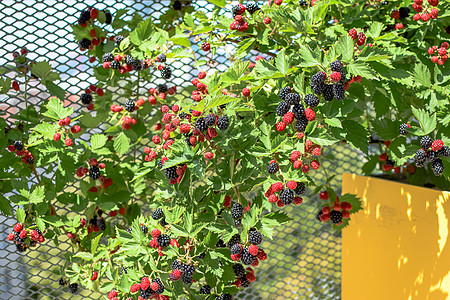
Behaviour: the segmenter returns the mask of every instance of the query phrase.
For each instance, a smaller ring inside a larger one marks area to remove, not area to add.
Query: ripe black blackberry
[[[142,230],[143,234],[147,234],[148,232],[148,227],[144,225],[141,225],[141,232]]]
[[[143,299],[148,299],[152,296],[153,292],[151,289],[148,289],[144,290],[140,289],[140,298]]]
[[[215,246],[219,248],[225,248],[226,246],[226,245],[222,239],[219,239]]]
[[[316,85],[311,85],[311,87],[313,91],[313,93],[319,96],[323,94],[325,88],[325,84],[318,84]]]
[[[178,113],[180,114],[178,115],[180,119],[184,119],[188,116],[187,113],[183,112],[180,112],[182,113]]]
[[[285,98],[285,102],[289,105],[298,105],[301,100],[301,98],[299,94],[293,93],[289,93]]]
[[[448,146],[444,146],[438,151],[438,155],[442,157],[449,157],[450,155],[450,147]]]
[[[110,67],[113,69],[119,69],[120,67],[120,63],[116,61],[112,61]]]
[[[236,219],[235,221],[234,219],[234,223],[235,227],[240,227],[242,224],[242,220],[240,219]]]
[[[100,171],[98,167],[96,166],[92,166],[89,170],[89,175],[92,180],[98,180],[96,179],[100,178]]]
[[[105,21],[106,24],[111,24],[112,22],[112,15],[109,10],[106,9],[102,11],[104,12],[106,18]]]
[[[173,9],[176,10],[181,10],[182,6],[182,3],[179,1],[177,0],[173,2]]]
[[[87,105],[91,103],[92,101],[92,95],[87,93],[83,93],[80,97],[80,99],[82,103],[82,104]]]
[[[34,163],[34,159],[35,158],[31,157],[27,159],[27,163],[28,165],[32,165]]]
[[[205,258],[206,254],[207,253],[203,252],[199,255],[195,256],[195,258],[200,260]]]
[[[290,106],[284,101],[280,101],[278,105],[276,111],[276,113],[277,115],[282,117],[283,116],[289,111]]]
[[[81,25],[85,23],[90,20],[90,12],[88,10],[84,10],[83,12],[82,10],[80,17],[78,19],[78,24]]]
[[[187,264],[183,264],[180,269],[180,271],[184,274],[191,276],[193,276],[195,274],[195,270],[194,266]]]
[[[308,2],[305,0],[301,0],[299,3],[299,5],[303,8],[304,8],[308,6]]]
[[[184,284],[191,284],[193,281],[193,276],[183,273],[181,275],[181,279]]]
[[[286,96],[290,93],[291,93],[291,88],[287,86],[288,87],[284,87],[280,89],[279,96],[282,100],[285,100]]]
[[[26,251],[27,249],[27,248],[26,244],[22,243],[15,243],[16,249],[17,252],[22,253]]]
[[[127,228],[126,231],[127,233],[132,234],[132,228]]]
[[[232,266],[234,272],[236,276],[237,277],[241,277],[245,275],[245,273],[246,273],[244,268],[242,264],[238,263],[237,263]]]
[[[216,118],[214,114],[211,113],[209,114],[204,118],[206,126],[208,126],[209,127],[214,125],[216,121]]]
[[[249,3],[251,4],[247,4],[246,8],[249,13],[252,14],[256,12],[256,11],[260,9],[256,3]]]
[[[198,131],[203,132],[207,130],[208,128],[208,126],[207,126],[204,118],[201,117],[197,119],[195,123],[195,127]]]
[[[97,220],[97,224],[96,224],[98,227],[100,231],[104,231],[106,228],[106,224],[104,219],[102,218],[98,218]]]
[[[91,40],[90,40],[86,38],[82,38],[79,42],[78,45],[79,43],[80,48],[88,49],[91,44]]]
[[[426,156],[427,154],[425,150],[421,149],[418,149],[414,157],[416,163],[420,162],[424,162],[426,160]]]
[[[105,53],[102,57],[102,61],[105,62],[110,62],[114,60],[114,55],[111,53]]]
[[[334,96],[333,85],[331,84],[326,84],[324,87],[323,94],[324,98],[326,101],[330,101],[333,100]]]
[[[141,60],[134,60],[131,65],[132,65],[133,69],[134,70],[139,71],[143,69],[143,64]]]
[[[65,286],[67,283],[62,276],[58,281],[59,285],[61,286]]]
[[[293,112],[296,119],[301,119],[299,118],[305,117],[305,110],[303,104],[300,103],[299,105],[294,105],[292,109],[292,113]]]
[[[322,222],[323,221],[319,218],[323,215],[322,209],[320,209],[315,216],[315,217],[318,221]]]
[[[347,80],[346,75],[344,72],[339,72],[341,75],[341,80],[340,78],[339,83],[344,84],[348,82],[350,80]]]
[[[239,203],[234,203],[232,207],[231,212],[233,219],[241,219],[243,214],[243,206]]]
[[[18,150],[22,150],[23,148],[23,142],[21,141],[15,141],[14,144],[15,149]]]
[[[114,37],[114,41],[117,45],[118,47],[123,40],[124,40],[124,36],[120,35],[118,35]]]
[[[407,135],[408,132],[407,131],[408,127],[409,128],[408,124],[404,123],[399,126],[399,131],[400,135]]]
[[[394,167],[395,166],[395,162],[389,159],[386,159],[386,162],[385,162],[387,166]]]
[[[333,90],[334,98],[339,101],[343,100],[345,97],[345,90],[343,85],[339,83],[337,83],[333,85]]]
[[[325,80],[326,76],[323,72],[319,72],[315,74],[311,77],[311,84],[314,85],[323,84]]]
[[[217,122],[217,126],[221,131],[222,129],[222,131],[227,129],[229,125],[229,120],[227,116],[222,116],[218,118]]]
[[[164,169],[164,174],[167,179],[176,179],[178,176],[176,172],[177,167],[175,166],[174,166]]]
[[[166,55],[164,54],[160,54],[158,57],[159,62],[163,63],[166,62]]]
[[[129,112],[133,112],[135,109],[135,104],[133,100],[130,99],[126,101],[124,105],[125,110]]]
[[[444,166],[442,160],[439,158],[437,158],[437,159],[433,161],[431,165],[434,175],[439,176],[441,176],[443,174],[444,170]]]
[[[78,284],[76,283],[71,283],[73,284],[69,284],[69,289],[72,294],[75,294],[78,290]]]
[[[19,232],[15,232],[15,241],[18,243],[24,243],[25,241],[25,239],[24,238],[20,238],[20,234]]]
[[[241,260],[244,265],[251,265],[255,260],[256,258],[257,257],[250,254],[248,248],[244,248],[241,254]]]
[[[429,136],[423,136],[420,141],[421,147],[426,150],[430,148],[433,141]]]
[[[437,159],[438,157],[438,152],[436,151],[429,150],[431,151],[427,151],[426,157],[426,161],[429,162],[431,162]]]
[[[172,75],[172,69],[171,71],[170,67],[166,66],[162,68],[160,72],[161,73],[161,77],[165,79],[170,79]]]
[[[228,241],[226,246],[230,249],[236,244],[240,244],[241,242],[240,234],[237,234],[233,235],[231,239]]]
[[[320,101],[318,97],[317,97],[313,94],[307,94],[306,96],[305,94],[304,100],[305,104],[311,107],[316,107],[319,103]]]
[[[211,294],[211,287],[209,285],[205,285],[201,287],[199,291],[200,294],[204,294],[206,295]]]
[[[154,220],[158,220],[162,218],[164,215],[164,213],[162,209],[161,208],[157,208],[157,209],[153,211],[152,216],[152,217]]]
[[[339,72],[343,72],[343,66],[341,62],[342,61],[337,60],[333,62],[330,65],[330,69],[333,71]]]
[[[179,269],[181,272],[182,263],[178,260],[174,260],[171,265],[172,270]]]
[[[409,17],[410,9],[409,7],[402,7],[399,9],[400,17],[401,18],[407,18]]]
[[[156,88],[159,94],[160,93],[166,93],[168,89],[167,85],[165,84],[158,84]]]
[[[36,247],[37,246],[37,242],[35,241],[30,241],[29,246],[30,247]]]
[[[131,64],[136,60],[130,55],[126,55],[124,62],[125,60],[125,64],[129,65],[133,65]]]
[[[242,250],[242,245],[241,245],[238,243],[234,244],[234,245],[230,247],[231,254],[240,254]]]
[[[123,275],[123,273],[128,274],[127,268],[126,267],[122,267],[120,271],[120,275]]]
[[[247,278],[246,276],[243,276],[240,278],[241,282],[241,287],[245,287],[243,288],[249,287],[251,283]]]
[[[165,234],[161,234],[157,239],[157,241],[160,247],[165,247],[169,245],[170,243],[170,238],[169,236]]]
[[[339,224],[342,220],[342,213],[340,211],[332,210],[330,213],[330,220],[335,224]]]
[[[275,162],[274,162],[268,166],[268,173],[273,175],[274,174],[278,171],[279,167],[279,165]]]
[[[297,186],[294,191],[294,192],[296,195],[300,195],[304,194],[306,190],[306,186],[304,182],[297,182]]]
[[[254,228],[253,228],[249,230],[248,235],[248,241],[252,244],[257,245],[261,244],[262,240],[262,234]]]
[[[304,132],[308,124],[308,121],[305,116],[300,117],[302,118],[298,118],[296,123],[295,127],[298,132]]]
[[[168,225],[168,224],[165,220],[165,218],[163,218],[158,222],[160,226],[164,227]]]
[[[286,205],[288,205],[292,203],[294,199],[294,195],[295,196],[293,191],[289,189],[283,189],[280,194],[280,201]]]
[[[162,294],[164,291],[164,286],[161,280],[159,279],[161,278],[156,278],[152,281],[158,283],[159,287],[155,292],[157,294]]]

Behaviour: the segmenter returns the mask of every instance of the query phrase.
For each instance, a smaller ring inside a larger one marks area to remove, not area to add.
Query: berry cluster
[[[362,46],[364,45],[366,41],[366,37],[364,33],[362,32],[356,32],[358,31],[354,28],[352,29],[350,29],[348,34],[353,40],[357,40],[356,41],[357,46]]]
[[[431,162],[431,166],[433,173],[437,176],[441,176],[444,171],[444,165],[440,157],[450,157],[450,147],[445,145],[442,140],[438,139],[433,140],[430,136],[423,136],[420,140],[420,144],[422,148],[417,151],[414,157],[415,162],[417,167],[424,167],[426,163]]]
[[[449,47],[449,43],[445,42],[444,41],[439,49],[438,46],[433,46],[429,48],[428,49],[428,54],[433,55],[430,60],[434,63],[438,63],[440,65],[444,65],[445,62],[448,58],[447,51]],[[438,56],[435,55],[436,51],[438,55]]]
[[[115,55],[115,57],[113,53],[107,53],[102,56],[103,64],[103,68],[108,69],[119,70],[120,74],[125,74],[134,70],[139,71],[146,69],[153,65],[153,61],[149,60],[150,59],[141,60],[134,58],[130,55],[124,56],[120,54]],[[169,67],[163,67],[161,64],[161,74],[167,76],[170,78],[172,73]],[[169,68],[165,70],[164,68]],[[117,35],[116,38],[117,41]]]
[[[332,223],[338,226],[343,224],[343,219],[349,219],[351,210],[353,209],[352,205],[348,202],[344,202],[340,203],[340,200],[338,196],[336,196],[336,200],[328,205],[323,206],[316,215],[316,219],[322,222],[326,222],[331,220]],[[325,200],[329,200],[329,196],[327,191],[320,192],[320,199]]]
[[[17,157],[21,157],[21,161],[25,164],[32,165],[34,164],[34,158],[32,154],[27,150],[24,149],[24,145],[22,141],[15,141],[13,144],[8,146],[7,148],[9,152],[15,152],[15,153]]]
[[[276,130],[280,132],[286,130],[286,125],[292,124],[294,122],[294,118],[297,120],[295,124],[295,129],[299,132],[304,132],[309,121],[307,117],[305,109],[300,95],[296,93],[289,87],[285,87],[280,90],[279,95],[282,100],[278,105],[276,111],[277,116],[282,117],[282,120],[276,124]],[[316,107],[319,103],[319,99],[315,95],[311,94],[307,94],[304,98],[304,103],[312,107]],[[310,112],[309,116],[313,115]]]
[[[25,224],[17,223],[14,226],[13,231],[7,237],[7,241],[14,241],[16,248],[17,252],[24,252],[31,247],[35,247],[39,243],[44,243],[45,239],[42,233],[36,225],[37,224],[33,224],[27,229],[25,228]]]
[[[93,97],[92,98],[92,93],[96,93],[100,97],[104,95],[104,92],[102,88],[98,88],[96,85],[92,84],[88,87],[90,88],[85,89],[84,93],[80,95],[80,100],[82,104],[87,105],[87,109],[89,110],[93,110],[94,108],[94,104],[92,103]]]
[[[329,76],[324,72],[319,72],[311,77],[310,85],[314,93],[318,96],[323,95],[323,97],[326,101],[330,101],[334,99],[340,101],[345,98],[345,90],[349,89],[350,80],[347,80],[346,75],[344,71],[342,63],[338,59],[330,64],[331,72]],[[313,95],[308,97],[315,97],[317,103],[318,105],[319,99]],[[351,82],[355,81],[353,78]]]
[[[58,280],[58,282],[60,286],[64,286],[68,285],[69,287],[69,291],[73,294],[75,294],[78,290],[78,283],[67,284],[69,283],[62,277]]]
[[[298,182],[291,180],[286,183],[286,186],[281,182],[277,182],[271,185],[265,193],[265,195],[270,203],[276,203],[278,207],[282,207],[293,203],[297,205],[301,204],[303,202],[303,198],[299,196],[304,194],[306,190],[306,185],[302,182]]]
[[[160,278],[156,278],[150,282],[150,279],[147,277],[143,277],[140,283],[133,284],[130,288],[130,293],[139,295],[139,299],[151,299],[168,300],[169,297],[161,294],[164,292],[164,286]],[[108,294],[108,299],[113,300],[118,300],[117,295],[119,294],[114,290]]]
[[[435,6],[439,5],[439,0],[427,0],[428,4],[429,5],[424,5],[424,1],[422,0],[414,0],[414,2],[412,5],[413,8],[416,13],[413,17],[414,22],[415,21],[419,21],[420,20],[424,22],[430,21],[430,17],[432,19],[436,19],[438,16],[439,11]]]
[[[247,5],[247,7],[241,4],[236,5],[232,8],[232,12],[235,19],[230,25],[230,29],[232,30],[236,30],[242,32],[248,29],[249,28],[249,24],[245,20],[243,16],[245,13],[245,11],[248,11],[251,15],[255,12],[260,9],[257,5],[258,4],[252,4],[252,3]],[[270,21],[263,20],[267,24],[271,23],[270,22]]]
[[[74,125],[69,129],[68,127],[71,122],[72,121],[70,117],[65,117],[67,118],[61,119],[57,122],[60,127],[57,132],[53,135],[53,140],[57,142],[61,140],[62,134],[66,136],[64,140],[65,146],[69,147],[73,146],[73,141],[71,137],[68,135],[72,134],[76,134],[80,132],[82,128],[78,125]]]
[[[317,157],[321,155],[321,146],[315,144],[309,139],[305,141],[304,152],[296,150],[293,151],[290,157],[290,161],[295,169],[301,169],[303,173],[307,173],[310,171],[310,167],[315,170],[317,170],[320,168],[320,164],[317,160],[313,159],[313,156]],[[310,160],[309,164],[304,160]]]

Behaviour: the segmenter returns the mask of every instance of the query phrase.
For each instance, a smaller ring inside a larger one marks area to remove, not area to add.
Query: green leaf
[[[319,65],[321,64],[320,59],[307,45],[301,45],[300,50],[300,57],[302,58],[302,62],[300,64],[301,67],[310,67],[314,66]]]
[[[367,77],[371,78],[376,77],[376,75],[372,69],[365,63],[361,61],[354,61],[347,65],[347,71],[354,76],[355,76],[359,75],[363,77]]]
[[[164,169],[181,164],[184,164],[190,161],[191,160],[184,156],[178,156],[176,157],[168,160],[164,163],[163,167]]]
[[[226,3],[226,0],[206,0],[209,2],[217,6],[224,8]]]
[[[12,78],[8,78],[4,79],[0,77],[0,92],[3,94],[7,94],[11,87]]]
[[[189,39],[189,36],[185,34],[177,34],[173,36],[169,39],[169,40],[173,42],[175,44],[183,46],[187,48],[189,48],[191,47]]]
[[[237,61],[225,72],[221,75],[221,78],[223,82],[232,84],[236,83],[246,70],[248,70],[249,62],[239,61]]]
[[[17,208],[16,213],[16,218],[18,222],[23,223],[25,220],[26,214],[24,210],[20,208]]]
[[[125,154],[128,150],[130,146],[130,142],[127,136],[122,132],[115,138],[114,144],[114,148],[115,152],[119,155],[121,155]]]
[[[351,62],[353,59],[353,53],[354,43],[352,39],[349,35],[346,34],[339,39],[339,43],[337,44],[336,49],[338,54],[342,54],[342,61],[346,62],[347,63]]]
[[[352,120],[344,120],[342,123],[343,127],[347,134],[346,135],[346,140],[354,147],[362,151],[363,153],[368,154],[368,138],[369,134],[366,128],[360,124]]]
[[[50,81],[46,81],[45,84],[50,94],[59,98],[60,99],[65,99],[66,91],[54,83]]]
[[[241,41],[237,46],[236,52],[237,58],[242,58],[246,56],[253,48],[253,45],[256,43],[255,38],[249,38]]]
[[[430,133],[436,129],[436,124],[437,126],[436,120],[436,116],[435,112],[434,114],[430,116],[428,112],[422,109],[417,109],[413,107],[411,107],[412,112],[420,123],[421,126],[423,130],[423,135],[426,135]]]
[[[93,260],[93,255],[91,253],[85,252],[79,252],[75,254],[74,257],[78,257],[84,259],[82,260],[91,261]]]
[[[56,132],[60,127],[59,125],[55,124],[44,123],[40,123],[35,127],[30,130],[38,132],[46,139],[53,139],[53,137]]]
[[[10,204],[10,201],[2,195],[0,193],[0,212],[6,216],[12,216],[13,214],[13,210]]]
[[[47,61],[41,61],[43,62],[38,62],[32,66],[31,72],[36,76],[42,80],[44,83],[46,78],[46,77],[50,75],[52,68],[49,62]]]
[[[370,124],[372,125],[373,129],[375,132],[381,139],[386,140],[391,140],[399,135],[399,128],[396,123],[388,119],[373,119]]]
[[[333,127],[342,128],[343,128],[340,120],[336,118],[327,118],[326,120],[325,118],[325,123],[326,123],[331,126]]]
[[[264,123],[261,124],[259,128],[262,134],[260,138],[267,150],[268,149],[270,151],[272,150],[271,139],[271,126],[264,122]]]
[[[36,217],[35,222],[38,228],[41,232],[44,232],[46,228],[44,221],[40,217]]]
[[[285,53],[285,49],[283,48],[277,55],[275,59],[275,63],[278,70],[284,75],[285,75],[288,73],[290,65],[289,62],[288,58]]]
[[[58,120],[63,119],[69,116],[73,113],[73,107],[64,108],[63,104],[58,98],[54,97],[50,97],[49,101],[45,107],[49,110],[42,114],[53,119]]]
[[[91,146],[93,151],[95,152],[96,149],[100,149],[101,148],[106,144],[107,140],[108,139],[106,135],[100,134],[95,134],[91,136]]]
[[[139,24],[136,28],[136,29],[131,32],[130,33],[129,38],[132,43],[138,46],[142,44],[142,42],[148,39],[150,39],[152,34],[154,30],[154,25],[152,21],[152,18],[147,18],[147,19],[140,23]]]
[[[430,87],[431,85],[431,75],[430,71],[424,64],[420,63],[416,63],[414,67],[413,77],[416,83],[418,83],[426,87]]]
[[[378,22],[373,22],[370,26],[368,31],[367,32],[367,36],[370,37],[374,38],[374,39],[379,37],[381,33],[381,32],[385,26],[382,23]]]
[[[30,195],[29,199],[31,203],[35,203],[35,204],[39,203],[43,201],[45,197],[45,188],[42,186],[37,186]]]
[[[204,109],[201,110],[207,111],[209,109],[225,104],[235,101],[239,100],[239,98],[235,98],[227,95],[221,95],[216,97],[215,97],[210,101],[208,103]]]

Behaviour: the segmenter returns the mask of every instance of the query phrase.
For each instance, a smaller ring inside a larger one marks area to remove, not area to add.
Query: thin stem
[[[40,185],[41,185],[41,181],[39,176],[34,165],[33,164],[32,170],[35,175],[36,178],[39,184]]]
[[[26,110],[28,105],[27,95],[28,93],[27,94],[28,88],[28,81],[29,81],[25,72],[25,90],[24,95]]]

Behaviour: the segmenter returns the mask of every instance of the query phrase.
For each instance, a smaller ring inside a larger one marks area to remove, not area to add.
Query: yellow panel
[[[450,193],[367,177],[343,174],[343,193],[357,194],[363,202],[363,210],[351,217],[350,224],[343,232],[342,251],[342,300],[450,300],[450,242],[449,238]]]

